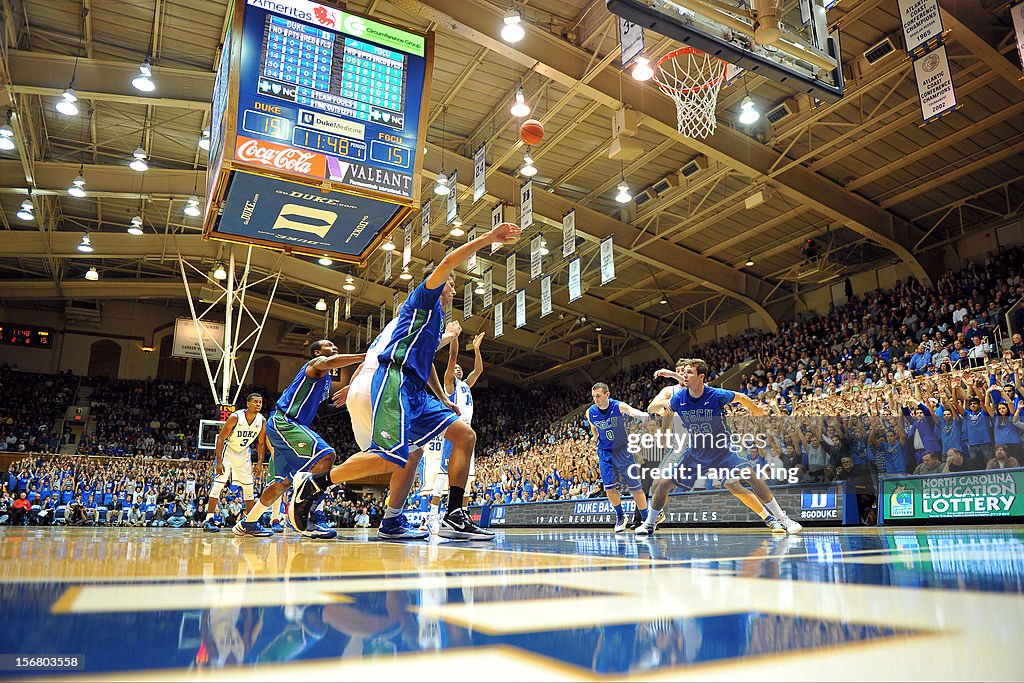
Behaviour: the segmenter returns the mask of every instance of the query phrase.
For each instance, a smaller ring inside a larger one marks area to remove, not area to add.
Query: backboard
[[[731,4],[720,0],[604,0],[609,11],[637,24],[728,62],[748,71],[779,82],[798,92],[804,92],[822,101],[835,102],[844,96],[844,88],[838,32],[829,33],[825,11],[836,0],[740,0]]]

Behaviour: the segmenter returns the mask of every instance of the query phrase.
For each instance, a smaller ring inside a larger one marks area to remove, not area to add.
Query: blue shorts
[[[598,455],[601,477],[605,490],[617,490],[619,486],[619,478],[623,481],[629,490],[633,491],[640,490],[642,486],[640,480],[632,471],[640,468],[629,468],[636,464],[633,454],[626,450],[614,451],[598,449]]]
[[[297,472],[309,471],[316,462],[325,457],[333,457],[335,453],[334,448],[328,445],[318,434],[308,427],[295,422],[283,414],[275,410],[266,424],[266,436],[274,451],[271,463],[274,481],[291,480]]]
[[[407,464],[410,451],[424,447],[429,441],[442,434],[451,423],[458,419],[458,415],[425,388],[414,388],[399,366],[388,363],[382,365],[375,371],[371,386],[373,429],[371,444],[368,450],[393,463],[403,467]]]
[[[672,451],[665,456],[659,465],[659,469],[662,473],[660,478],[671,480],[678,489],[687,492],[693,489],[697,479],[696,475],[695,464],[690,456],[690,451]]]

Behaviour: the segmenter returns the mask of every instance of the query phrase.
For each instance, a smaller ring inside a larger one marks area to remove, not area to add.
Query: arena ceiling
[[[497,37],[508,2],[481,0],[353,0],[348,9],[437,33],[424,182],[427,193],[441,165],[471,179],[473,149],[488,142],[488,197],[462,218],[487,225],[491,206],[500,200],[516,206],[523,151],[509,106],[520,83],[548,135],[536,150],[535,211],[557,261],[563,213],[576,206],[584,268],[590,275],[583,298],[568,304],[564,267],[553,288],[555,315],[539,319],[539,284],[528,287],[528,324],[487,345],[490,362],[504,365],[508,378],[525,379],[601,349],[605,355],[639,343],[671,344],[681,333],[748,311],[773,326],[792,310],[799,290],[887,263],[902,262],[927,281],[943,245],[1018,213],[1024,200],[1024,88],[1006,3],[944,2],[943,19],[961,109],[923,128],[911,63],[905,54],[894,0],[846,0],[829,11],[829,22],[841,26],[848,95],[836,104],[816,104],[756,75],[745,83],[762,112],[784,104],[793,112],[771,125],[763,120],[749,129],[737,123],[743,85],[727,87],[720,97],[718,133],[700,143],[676,133],[674,105],[651,86],[619,74],[617,25],[600,0],[529,0],[521,3],[528,36],[513,46]],[[228,11],[227,0],[0,0],[3,13],[0,110],[10,109],[17,148],[0,153],[0,300],[58,306],[69,300],[137,299],[178,302],[185,298],[176,256],[210,269],[224,254],[224,244],[201,240],[199,219],[182,214],[188,196],[204,194],[206,154],[196,145],[210,118],[209,100]],[[256,250],[254,269],[284,275],[271,316],[314,329],[324,322],[313,303],[338,295],[344,272],[358,277],[351,329],[393,296],[378,253],[365,269],[318,265],[314,260]],[[642,155],[625,163],[609,158],[613,113],[623,102],[638,114]],[[614,202],[620,173],[636,193],[696,162],[697,171],[639,207]],[[605,287],[595,283],[597,244],[606,235],[614,235],[617,279]],[[431,247],[413,252],[417,266],[443,256],[448,231],[435,219]],[[156,91],[145,96],[129,84],[146,56],[152,61]],[[82,112],[64,117],[53,106],[73,77]],[[141,175],[127,168],[134,149],[140,145],[149,153],[150,170]],[[871,66],[862,54],[887,38],[897,49]],[[81,168],[87,183],[88,197],[75,199],[65,191]],[[808,265],[801,248],[813,237],[826,257]],[[32,222],[15,216],[30,188],[36,209]],[[132,238],[124,230],[142,206],[145,235]],[[96,252],[82,255],[75,247],[88,229]],[[475,316],[466,329],[493,331],[490,317]],[[674,43],[648,34],[647,45],[665,53]],[[496,283],[504,283],[504,257],[493,263]],[[82,279],[90,265],[103,275],[97,283]],[[519,282],[528,281],[526,257],[519,259]]]

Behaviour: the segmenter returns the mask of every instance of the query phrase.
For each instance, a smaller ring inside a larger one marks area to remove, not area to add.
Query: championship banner
[[[451,224],[458,214],[458,204],[457,195],[458,191],[457,182],[457,170],[453,170],[449,178],[449,191],[447,199],[446,225]]]
[[[914,62],[914,70],[921,102],[922,114],[925,125],[958,107],[956,96],[945,45],[942,45]]]
[[[333,304],[332,317],[332,332],[337,330],[339,326],[339,322],[341,307],[341,302],[340,298],[336,298]]]
[[[473,316],[473,290],[474,286],[472,282],[468,282],[464,287],[463,315],[466,320]]]
[[[444,307],[444,325],[446,326],[453,320],[454,301],[452,300],[447,303]]]
[[[573,254],[576,250],[575,209],[563,216],[563,258],[567,258]]]
[[[351,316],[351,309],[352,303],[351,294],[345,294],[344,319],[349,320]]]
[[[486,194],[486,144],[479,147],[474,154],[474,183],[473,202],[476,202]]]
[[[526,293],[524,289],[521,289],[516,292],[515,326],[517,329],[525,326],[526,322]]]
[[[429,244],[430,236],[431,210],[430,200],[429,200],[423,204],[421,210],[421,248],[425,247]]]
[[[517,287],[516,280],[517,275],[516,270],[516,255],[512,253],[506,257],[506,293],[510,294],[515,291]]]
[[[613,241],[611,235],[601,240],[600,247],[600,260],[601,284],[603,285],[615,280],[614,255]]]
[[[399,308],[401,304],[399,291],[395,291],[393,296],[392,307],[392,318],[397,317]]]
[[[384,283],[386,284],[391,282],[392,276],[392,251],[385,252],[384,275]]]
[[[503,334],[503,302],[500,301],[495,304],[494,311],[494,337],[499,339]]]
[[[1000,518],[1024,518],[1024,468],[1007,469],[920,476],[883,476],[880,480],[879,520],[882,524],[906,521],[917,524],[922,520],[962,520]]]
[[[488,268],[483,274],[483,286],[484,290],[483,299],[483,305],[484,309],[490,308],[492,304],[493,288],[493,273],[491,268]]]
[[[477,253],[475,252],[469,256],[466,263],[467,272],[472,273],[476,273],[478,264]],[[466,232],[467,243],[476,239],[476,228],[475,226]]]
[[[575,301],[581,297],[581,285],[580,281],[581,271],[580,257],[577,257],[569,262],[569,302]]]
[[[521,188],[520,222],[520,226],[524,231],[533,225],[532,187],[532,180],[525,182]]]
[[[201,336],[197,329],[195,322],[192,318],[176,318],[175,324],[172,351],[171,355],[175,357],[203,359],[200,347],[200,335],[207,358],[221,358],[224,354],[223,348],[224,336],[224,323],[200,320]]]
[[[411,225],[410,227],[407,223],[404,230],[404,243],[402,263],[403,268],[407,266],[411,263],[412,235]]]
[[[373,315],[371,314],[367,317],[366,326],[366,338],[368,344],[373,339]]]
[[[1012,18],[1021,67],[1024,69],[1024,2],[1020,2],[1009,9]]]
[[[386,323],[386,318],[387,312],[386,301],[380,304],[379,311],[379,323],[382,331]]]
[[[530,278],[531,282],[542,274],[543,260],[541,252],[543,240],[543,235],[538,235],[531,240],[530,249]]]
[[[361,351],[362,347],[362,327],[358,327],[356,335],[356,349]]]
[[[551,313],[551,275],[545,275],[541,280],[541,319]]]
[[[645,47],[642,25],[636,24],[627,20],[623,17],[619,17],[619,33],[621,49],[621,68],[626,69],[633,61],[637,57],[643,54]]]
[[[899,9],[907,53],[912,56],[919,56],[936,44],[943,34],[943,28],[938,0],[898,0]]]
[[[492,229],[504,222],[504,204],[499,203],[492,209],[491,216],[491,225]],[[501,243],[495,242],[490,245],[490,250],[493,255],[502,245]]]

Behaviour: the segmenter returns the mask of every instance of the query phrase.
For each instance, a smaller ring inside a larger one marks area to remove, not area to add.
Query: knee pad
[[[227,482],[215,479],[209,493],[209,498],[219,499],[225,486]]]
[[[439,497],[449,489],[449,479],[447,474],[441,473],[439,472],[435,478],[433,491],[433,495]]]

